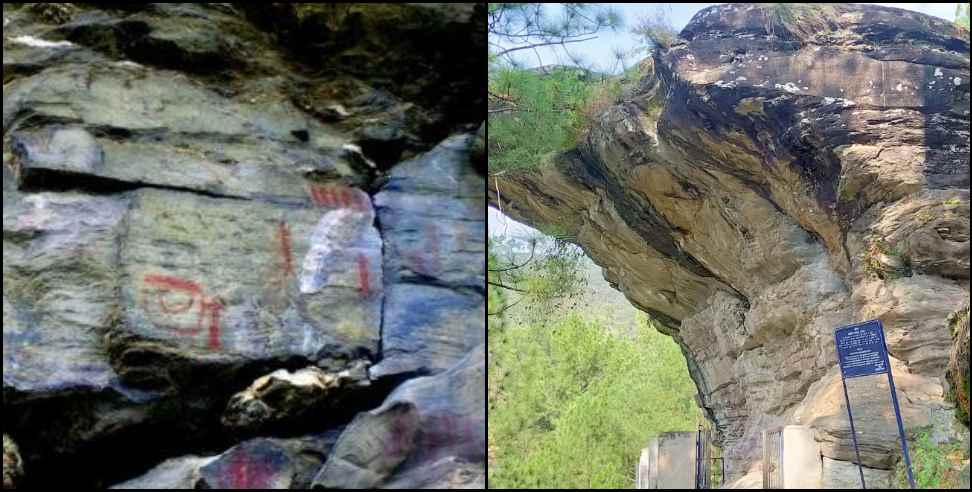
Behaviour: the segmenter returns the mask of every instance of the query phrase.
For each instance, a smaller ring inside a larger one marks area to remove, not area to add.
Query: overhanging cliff
[[[969,34],[940,19],[899,9],[866,5],[795,6],[784,10],[768,5],[730,4],[703,9],[692,19],[675,44],[646,60],[637,87],[597,117],[583,144],[556,157],[551,165],[489,178],[489,199],[506,213],[529,224],[564,226],[631,303],[654,316],[683,348],[703,406],[715,422],[725,446],[729,479],[738,479],[757,463],[762,429],[796,422],[814,427],[823,455],[841,461],[853,456],[833,344],[833,329],[860,319],[883,320],[908,431],[931,425],[947,431],[954,407],[945,400],[945,372],[951,339],[945,318],[969,302]],[[871,380],[849,382],[861,402],[859,431],[869,436],[861,451],[865,466],[889,470],[897,458],[896,431],[885,388]]]

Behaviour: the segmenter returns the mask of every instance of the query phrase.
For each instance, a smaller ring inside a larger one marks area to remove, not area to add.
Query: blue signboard
[[[849,378],[879,374],[883,374],[888,371],[886,350],[882,327],[880,321],[875,320],[838,329],[835,333],[835,338],[838,357],[843,376]]]
[[[850,426],[862,488],[866,489],[854,422],[846,383],[845,379],[872,375],[887,374],[892,405],[894,410],[908,478],[911,488],[916,488],[912,473],[911,464],[892,373],[885,341],[883,326],[879,320],[872,320],[863,323],[842,327],[835,330],[835,345],[837,351]]]

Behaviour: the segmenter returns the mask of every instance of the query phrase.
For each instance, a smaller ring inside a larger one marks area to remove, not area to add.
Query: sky
[[[587,42],[570,45],[573,53],[595,68],[606,72],[611,71],[614,59],[612,53],[615,48],[630,50],[636,46],[638,41],[628,30],[629,26],[635,23],[638,18],[653,13],[659,8],[664,8],[676,30],[681,30],[699,10],[717,4],[711,3],[638,4],[622,3],[609,3],[604,5],[614,8],[622,15],[625,25],[616,32],[610,32],[599,34],[597,39]],[[534,233],[532,229],[504,216],[492,207],[489,210],[489,235],[505,235],[528,236]],[[882,5],[920,12],[953,21],[957,3],[876,3]],[[569,59],[559,47],[542,47],[537,49],[544,64],[570,64]],[[535,54],[530,50],[522,50],[518,58],[526,67],[535,67],[540,65]],[[633,58],[628,64],[636,63],[639,59]]]

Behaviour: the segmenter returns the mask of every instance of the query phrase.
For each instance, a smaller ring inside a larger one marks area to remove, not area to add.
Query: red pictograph
[[[368,211],[370,198],[363,191],[349,187],[337,186],[329,186],[314,184],[309,184],[309,193],[312,200],[317,206],[327,208],[348,208],[359,211]]]
[[[204,330],[207,318],[209,319],[208,347],[212,349],[220,349],[220,318],[221,312],[224,307],[219,299],[206,296],[202,288],[198,283],[178,277],[161,275],[145,275],[144,282],[147,291],[154,292],[160,312],[172,318],[182,317],[181,322],[172,323],[172,319],[166,321],[170,323],[162,326],[181,336],[196,337]],[[191,312],[194,306],[198,306],[198,312],[194,317]]]
[[[408,268],[413,271],[421,275],[430,276],[435,276],[442,273],[442,269],[440,243],[440,233],[438,225],[434,223],[429,223],[424,226],[424,236],[423,247],[409,250],[404,253]]]
[[[290,230],[286,222],[281,221],[278,227],[277,235],[279,240],[282,266],[285,279],[288,278],[294,274],[294,264],[291,249],[291,237]]]
[[[361,252],[358,256],[357,260],[359,283],[359,292],[363,298],[369,298],[371,294],[370,285],[370,280],[369,261],[367,255]]]
[[[228,472],[229,489],[268,489],[272,487],[273,470],[270,465],[258,459],[253,459],[244,452],[237,452],[231,459]]]

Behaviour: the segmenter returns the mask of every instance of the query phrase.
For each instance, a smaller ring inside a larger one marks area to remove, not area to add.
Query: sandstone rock
[[[187,364],[221,366],[251,361],[300,357],[329,369],[343,369],[342,362],[377,356],[382,297],[381,240],[373,224],[373,212],[366,196],[360,191],[339,188],[320,190],[323,208],[291,208],[267,204],[206,198],[197,195],[143,190],[135,193],[119,258],[123,272],[121,321],[108,337],[112,358],[124,380],[145,386],[184,384],[177,373]]]
[[[295,439],[253,439],[240,444],[217,456],[205,457],[190,456],[168,460],[140,477],[115,485],[113,489],[305,489],[309,487],[312,478],[336,440],[338,432],[324,434]]]
[[[861,489],[860,478],[860,472],[855,464],[849,461],[839,461],[823,457],[823,479],[822,487],[826,489]],[[865,486],[870,489],[893,488],[892,484],[893,476],[891,471],[864,467],[863,471]]]
[[[199,480],[199,469],[204,466],[214,461],[216,457],[201,458],[192,456],[168,460],[149,471],[144,475],[126,482],[115,485],[110,489],[124,489],[135,490],[148,489],[152,490],[169,489],[193,489]]]
[[[81,173],[98,180],[106,187],[149,185],[173,187],[232,197],[272,199],[297,203],[311,203],[308,187],[314,185],[304,177],[310,173],[349,178],[353,175],[339,148],[349,141],[299,112],[293,105],[280,103],[240,104],[196,85],[184,76],[145,68],[128,68],[111,64],[97,68],[84,65],[59,66],[14,83],[4,94],[4,129],[12,134],[15,159],[13,163],[21,186],[35,186],[58,175]],[[44,102],[61,96],[70,100],[71,105],[51,105]],[[34,121],[60,122],[64,127],[47,125],[39,127]],[[301,142],[293,132],[307,132],[308,143]],[[58,156],[71,155],[69,160]]]
[[[432,464],[407,472],[393,481],[386,484],[382,488],[393,489],[485,489],[485,471],[481,463],[477,464],[467,462],[451,457],[447,457]]]
[[[482,180],[468,163],[472,136],[450,138],[431,152],[397,167],[392,173],[389,181],[375,198],[386,247],[385,264],[387,295],[383,342],[384,360],[371,370],[372,378],[441,371],[450,367],[485,338],[483,286],[485,282],[484,248],[480,238],[485,236],[485,221]]]
[[[437,376],[417,379],[408,382],[392,393],[380,408],[360,415],[342,435],[327,462],[314,481],[315,487],[334,488],[356,488],[381,487],[396,488],[394,484],[425,483],[436,487],[455,482],[465,485],[475,482],[482,473],[485,462],[486,443],[485,428],[485,345],[480,345],[450,370]],[[456,461],[440,463],[444,458]],[[426,468],[430,471],[427,476],[421,470]]]
[[[248,388],[231,399],[222,418],[223,425],[235,429],[255,431],[311,418],[313,413],[333,409],[339,409],[346,404],[355,391],[369,386],[366,361],[358,361],[346,370],[336,373],[328,373],[315,367],[308,368],[295,372],[280,370],[257,380]]]
[[[957,311],[950,316],[948,322],[953,339],[953,343],[950,355],[947,375],[947,379],[950,386],[949,391],[949,399],[956,404],[958,417],[968,425],[970,412],[970,342],[969,319],[969,306],[964,309]]]
[[[650,314],[682,347],[703,405],[712,417],[727,455],[728,482],[736,482],[759,460],[761,431],[787,423],[814,426],[827,458],[848,459],[833,341],[834,328],[870,318],[883,321],[899,393],[907,395],[905,424],[910,430],[953,412],[940,387],[952,341],[942,320],[968,299],[969,75],[968,40],[947,21],[903,10],[870,5],[797,6],[785,11],[762,4],[728,4],[700,10],[670,48],[653,53],[651,67],[621,101],[599,113],[578,147],[555,156],[552,165],[488,178],[489,201],[524,223],[565,228],[636,307]],[[868,402],[856,413],[869,436],[864,463],[887,469],[898,451],[879,382],[872,381],[851,398]]]
[[[3,489],[14,489],[18,487],[24,475],[23,463],[16,443],[5,434],[3,436]]]

